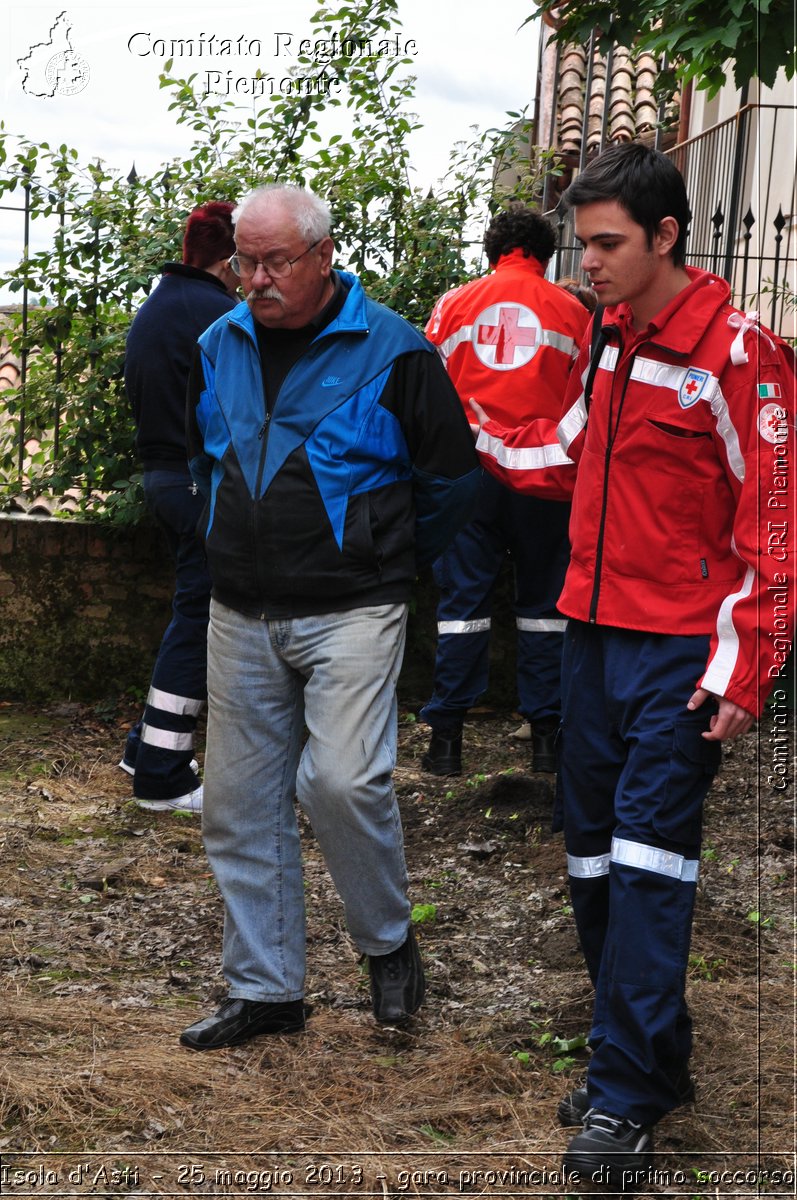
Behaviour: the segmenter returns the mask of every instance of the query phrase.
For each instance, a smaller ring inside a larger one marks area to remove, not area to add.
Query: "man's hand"
[[[469,397],[469,402],[470,406],[477,418],[480,432],[485,422],[489,419],[488,415],[473,397]]]
[[[751,713],[723,697],[714,694],[702,688],[698,688],[687,704],[688,710],[697,710],[711,695],[717,700],[719,707],[718,713],[710,718],[710,729],[701,735],[707,740],[728,740],[745,733],[751,728],[755,718]]]

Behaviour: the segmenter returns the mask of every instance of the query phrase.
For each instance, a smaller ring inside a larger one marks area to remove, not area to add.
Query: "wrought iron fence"
[[[728,279],[735,303],[742,308],[758,307],[765,322],[786,336],[793,336],[794,311],[787,306],[786,294],[797,290],[794,247],[797,206],[795,195],[797,168],[793,110],[784,106],[746,105],[730,119],[667,151],[685,177],[692,213],[687,249],[688,260]],[[552,214],[560,230],[553,277],[578,275],[581,253],[575,242],[571,214],[560,205]],[[80,247],[79,275],[90,284],[87,291],[96,298],[105,234],[96,226]],[[61,376],[64,347],[57,337],[36,353],[53,354],[54,370],[52,429],[55,456],[59,450]],[[109,278],[106,299],[115,301],[121,315],[129,314],[148,288],[149,278],[140,280],[137,297],[128,285],[118,293]],[[55,195],[52,202],[53,256],[64,258],[64,281],[68,271],[64,246],[64,208]],[[20,214],[23,259],[27,258],[31,235],[30,188],[22,187],[22,204],[0,206]],[[29,439],[23,402],[15,434],[18,476],[24,475]],[[136,224],[139,182],[134,169],[126,181],[129,190],[121,201],[129,226]],[[156,184],[161,222],[172,207],[168,172]],[[23,331],[27,331],[31,300],[27,277],[20,294]],[[0,436],[3,432],[4,408],[2,402],[4,343],[0,325]],[[24,394],[28,365],[26,348],[15,365]],[[62,302],[57,289],[51,300],[56,307]],[[181,223],[174,217],[174,230]]]
[[[17,216],[22,237],[18,257],[2,271],[9,299],[0,305],[0,508],[20,508],[26,511],[76,511],[91,497],[102,497],[137,471],[132,453],[132,425],[126,404],[118,404],[124,336],[133,312],[145,297],[166,258],[178,257],[184,217],[181,200],[167,169],[160,178],[141,181],[134,166],[125,181],[98,171],[80,174],[79,183],[68,190],[55,155],[50,155],[36,172],[10,161],[4,173],[1,212]],[[96,399],[110,410],[92,433]],[[81,390],[81,404],[74,403],[76,386]]]
[[[734,303],[741,308],[758,307],[766,323],[786,336],[793,336],[793,313],[787,303],[788,289],[797,290],[795,250],[797,148],[794,135],[794,110],[782,105],[747,105],[726,121],[666,151],[685,178],[692,216],[687,245],[687,260],[725,278],[731,286]],[[559,231],[555,276],[578,275],[581,253],[574,238],[572,215],[560,204],[552,213]]]

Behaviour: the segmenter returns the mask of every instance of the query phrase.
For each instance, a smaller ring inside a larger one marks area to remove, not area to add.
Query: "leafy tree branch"
[[[795,13],[793,0],[641,0],[633,4],[606,4],[598,0],[544,0],[538,5],[556,27],[556,39],[566,43],[586,44],[595,29],[602,54],[613,44],[648,52],[657,57],[666,55],[681,82],[692,80],[711,97],[721,89],[730,71],[737,89],[757,77],[764,86],[772,86],[781,67],[789,79],[795,75]],[[536,12],[528,20],[536,19]]]
[[[251,97],[248,104],[199,91],[198,77],[177,78],[168,60],[160,80],[176,123],[192,131],[191,149],[142,178],[133,170],[125,179],[100,160],[82,163],[75,150],[13,136],[0,125],[0,197],[28,195],[31,221],[55,223],[51,248],[27,252],[0,282],[17,295],[27,295],[27,311],[14,314],[5,335],[28,369],[24,387],[4,391],[0,425],[0,506],[15,494],[74,494],[81,513],[121,522],[138,520],[142,509],[132,423],[123,388],[124,340],[131,316],[149,291],[164,262],[179,259],[184,220],[195,205],[211,199],[236,199],[254,186],[274,181],[307,185],[331,203],[338,265],[359,272],[368,291],[421,327],[438,295],[480,269],[482,221],[510,193],[530,200],[539,195],[544,172],[557,169],[553,157],[529,147],[530,121],[514,112],[507,128],[473,132],[472,140],[453,147],[434,190],[425,194],[412,181],[410,138],[418,128],[412,60],[395,53],[369,56],[342,52],[350,32],[376,46],[400,29],[396,0],[351,0],[343,5],[320,3],[313,18],[320,44],[329,44],[330,53],[299,58],[275,93]],[[510,184],[502,184],[494,177],[497,160],[513,170]]]

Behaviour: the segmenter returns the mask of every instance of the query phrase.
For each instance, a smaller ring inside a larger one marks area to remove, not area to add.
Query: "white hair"
[[[311,244],[329,236],[331,223],[331,212],[328,204],[312,192],[299,186],[273,183],[260,187],[245,195],[231,214],[231,219],[234,227],[245,212],[251,208],[269,205],[274,202],[288,209],[293,217],[300,236]]]

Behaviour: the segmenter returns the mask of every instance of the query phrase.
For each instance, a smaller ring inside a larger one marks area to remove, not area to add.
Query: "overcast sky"
[[[158,81],[172,39],[225,38],[251,54],[175,58],[173,73],[185,76],[197,70],[204,84],[206,70],[220,72],[222,88],[231,69],[235,78],[252,76],[258,68],[279,79],[295,63],[294,50],[300,38],[317,36],[309,18],[317,6],[312,0],[278,0],[257,4],[207,6],[182,0],[166,0],[161,4],[53,4],[40,0],[8,1],[0,7],[0,54],[3,100],[1,116],[7,130],[56,146],[63,142],[79,151],[81,162],[97,156],[126,175],[134,161],[140,174],[151,172],[190,146],[190,133],[168,113],[169,92],[159,90]],[[521,109],[533,100],[539,26],[520,27],[533,7],[533,0],[456,0],[399,0],[403,39],[414,41],[414,72],[418,78],[415,107],[425,127],[412,143],[413,181],[426,190],[445,172],[448,151],[455,141],[469,137],[472,125],[484,129],[505,123],[505,111]],[[66,11],[72,49],[79,58],[83,75],[72,94],[38,97],[23,89],[23,72],[17,62],[36,44],[49,42],[51,28],[61,13]],[[21,231],[19,214],[0,212],[0,264],[19,257]]]

